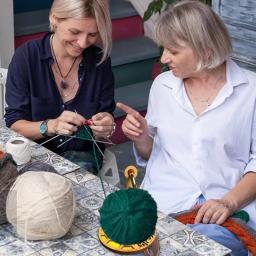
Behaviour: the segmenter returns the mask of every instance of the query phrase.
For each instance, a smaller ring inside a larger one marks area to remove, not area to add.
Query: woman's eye
[[[76,35],[80,33],[77,31],[69,31],[74,35]]]
[[[95,37],[99,34],[97,33],[90,33],[89,36],[94,37]]]
[[[178,53],[178,51],[170,51],[168,52],[172,55],[177,55]]]

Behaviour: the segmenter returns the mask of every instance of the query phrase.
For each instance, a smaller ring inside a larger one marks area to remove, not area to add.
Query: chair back
[[[3,119],[5,111],[5,87],[7,76],[7,72],[8,70],[4,68],[0,68],[0,119]]]

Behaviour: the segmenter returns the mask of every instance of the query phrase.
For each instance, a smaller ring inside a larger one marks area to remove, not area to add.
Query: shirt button
[[[80,81],[82,81],[82,78],[79,78]]]
[[[61,142],[63,142],[63,139],[58,140]]]
[[[62,105],[63,110],[65,107],[65,105]]]

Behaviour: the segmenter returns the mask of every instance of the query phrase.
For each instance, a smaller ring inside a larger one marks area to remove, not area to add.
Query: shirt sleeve
[[[148,105],[146,117],[145,117],[147,122],[149,131],[149,135],[153,140],[154,142],[154,138],[156,131],[156,115],[155,111],[156,105],[154,90],[155,87],[157,83],[156,80],[153,83],[150,91]],[[148,161],[144,160],[138,153],[134,145],[133,146],[133,150],[137,165],[144,167],[146,166]]]
[[[115,108],[114,93],[114,78],[111,64],[111,60],[109,57],[102,65],[102,82],[103,84],[100,99],[98,112],[108,112],[112,114]]]
[[[6,111],[5,116],[5,121],[8,128],[14,123],[19,120],[31,120],[31,115],[29,95],[29,86],[27,64],[27,59],[25,56],[24,47],[21,47],[16,50],[11,62],[8,68],[8,72],[6,84],[6,90],[5,97],[7,106],[5,110]]]
[[[254,114],[253,123],[251,133],[251,145],[250,150],[249,161],[245,168],[244,173],[245,174],[249,172],[256,172],[256,109],[255,107]]]

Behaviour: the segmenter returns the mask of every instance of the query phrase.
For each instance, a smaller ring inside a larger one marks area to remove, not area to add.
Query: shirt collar
[[[48,33],[45,35],[44,36],[41,41],[40,48],[40,59],[44,60],[45,59],[53,59],[52,53],[51,50],[50,40],[52,33]]]
[[[223,103],[227,97],[228,98],[233,92],[235,87],[241,85],[245,85],[249,83],[249,82],[244,72],[235,62],[230,59],[227,60],[226,77],[227,81],[225,85],[220,92],[216,99],[213,103],[206,111],[207,111]],[[182,106],[188,111],[193,113],[192,107],[190,106],[188,107],[186,103],[186,98],[184,89],[183,80],[174,76],[171,71],[168,71],[161,74],[162,85],[163,85],[171,89],[171,93],[176,99],[179,103]]]
[[[240,68],[233,60],[229,59],[227,61],[226,77],[227,79],[227,85],[232,88],[240,85],[244,85],[249,83],[248,79],[246,75],[243,70],[243,69]]]
[[[248,84],[248,79],[241,68],[232,60],[228,58],[227,63],[227,67],[226,71],[227,83],[230,87],[233,87],[244,84]],[[183,86],[183,82],[181,79],[174,76],[173,75],[171,71],[167,71],[163,73],[163,77],[162,84],[167,87],[168,87],[174,91],[172,92],[178,92],[181,88]],[[170,76],[172,76],[172,79],[170,79]]]
[[[183,80],[179,78],[174,76],[171,71],[167,71],[162,74],[162,84],[167,87],[171,89],[172,91],[172,93],[176,94],[182,89],[183,85]]]

